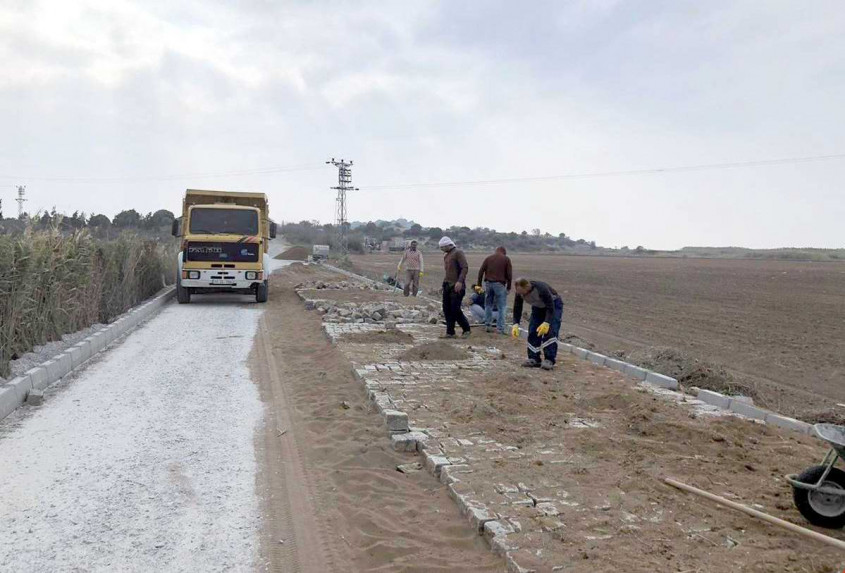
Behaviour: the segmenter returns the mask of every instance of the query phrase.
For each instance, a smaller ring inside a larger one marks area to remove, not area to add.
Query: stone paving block
[[[496,513],[483,506],[475,506],[471,505],[467,507],[466,515],[471,525],[479,534],[483,533],[483,527],[488,522],[497,519]]]
[[[624,372],[627,365],[625,362],[617,359],[607,357],[605,361],[604,366],[610,368],[619,372]]]
[[[10,387],[14,389],[20,402],[24,401],[33,388],[31,378],[26,375],[25,376],[17,377],[6,383],[5,387]]]
[[[407,432],[410,430],[409,426],[408,415],[404,412],[391,409],[384,409],[382,412],[388,430],[392,432]]]
[[[704,389],[700,389],[697,398],[705,403],[724,409],[729,409],[732,401],[731,397],[722,394],[714,391]]]
[[[811,432],[812,424],[807,423],[793,418],[769,412],[765,417],[765,422],[779,427],[807,434]]]
[[[40,366],[31,369],[26,372],[25,375],[30,377],[31,383],[33,388],[38,389],[44,389],[44,382],[47,376],[47,372],[45,368]]]
[[[447,457],[440,455],[426,455],[425,467],[428,471],[438,477],[440,476],[443,468],[451,463]]]
[[[67,353],[70,355],[71,359],[72,368],[74,369],[80,366],[85,360],[84,352],[82,348],[76,345],[74,345],[67,350]]]
[[[462,473],[471,473],[472,471],[469,465],[465,464],[451,464],[453,465],[442,466],[440,473],[440,482],[448,486],[461,478],[456,477]]]
[[[411,452],[416,451],[419,442],[425,442],[428,436],[420,432],[408,432],[404,433],[391,435],[391,446],[395,451],[406,452]]]
[[[599,366],[603,366],[608,357],[599,353],[592,352],[588,352],[587,359],[593,364]]]
[[[766,416],[769,412],[765,410],[743,402],[737,401],[732,401],[730,405],[730,410],[738,414],[752,419],[765,420]]]
[[[573,346],[571,351],[573,355],[577,357],[578,358],[585,359],[588,357],[589,351],[585,349],[578,347]]]
[[[678,388],[678,383],[676,379],[665,375],[654,372],[648,372],[644,382],[646,382],[660,387],[674,390]]]
[[[648,374],[648,370],[632,364],[627,364],[624,371],[625,376],[636,379],[637,380],[644,381]]]
[[[1,420],[13,412],[21,403],[17,392],[15,388],[3,385],[5,386],[0,386],[0,420]]]

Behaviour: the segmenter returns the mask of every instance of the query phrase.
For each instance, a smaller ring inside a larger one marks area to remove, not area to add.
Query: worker
[[[558,337],[563,314],[563,301],[559,294],[549,285],[540,281],[533,281],[523,278],[519,278],[514,282],[515,295],[512,335],[518,339],[520,332],[520,325],[524,302],[528,302],[533,307],[528,329],[528,339],[527,346],[528,360],[522,364],[526,367],[541,367],[545,370],[552,370],[555,366],[558,347]],[[541,351],[543,358],[541,362]]]
[[[500,334],[505,334],[505,318],[507,311],[507,300],[512,284],[512,264],[505,247],[501,246],[496,249],[495,253],[485,258],[479,270],[477,283],[474,288],[477,293],[486,292],[485,316],[484,321],[487,332],[492,332],[493,309],[498,309],[497,322],[497,329]]]
[[[477,292],[471,296],[471,302],[470,311],[473,318],[479,323],[484,323],[486,316],[487,299],[485,291]],[[492,311],[492,320],[497,320],[499,315],[498,308],[494,299]]]
[[[455,325],[460,325],[462,329],[462,338],[468,338],[470,334],[470,326],[461,308],[466,289],[465,282],[468,271],[468,265],[466,257],[463,251],[457,248],[455,244],[447,235],[439,240],[439,247],[444,253],[444,265],[445,273],[442,288],[442,299],[443,311],[447,325],[446,335],[441,338],[455,338],[456,334]]]
[[[416,240],[413,240],[405,251],[397,267],[397,274],[401,271],[404,263],[406,270],[406,278],[404,288],[404,296],[407,297],[412,294],[416,298],[418,294],[420,280],[424,275],[424,262],[422,254],[417,248],[418,244]]]

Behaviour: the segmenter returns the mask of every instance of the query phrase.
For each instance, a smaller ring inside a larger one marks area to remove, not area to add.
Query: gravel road
[[[246,363],[263,308],[248,297],[213,295],[195,298],[191,305],[171,305],[49,395],[39,409],[23,408],[0,425],[0,571],[238,571],[256,568],[261,507],[255,491],[256,459],[253,444],[255,433],[262,423],[263,407]]]

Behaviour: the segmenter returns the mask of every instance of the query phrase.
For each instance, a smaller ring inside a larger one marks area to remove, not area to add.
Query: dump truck
[[[329,256],[330,252],[330,245],[313,245],[312,252],[312,260],[314,261],[327,260]]]
[[[172,234],[182,239],[179,253],[176,293],[179,304],[190,303],[192,294],[219,293],[253,294],[257,303],[268,301],[268,280],[270,271],[269,240],[276,237],[276,224],[270,220],[268,199],[264,193],[252,193],[187,189],[184,197],[182,216],[173,222]]]

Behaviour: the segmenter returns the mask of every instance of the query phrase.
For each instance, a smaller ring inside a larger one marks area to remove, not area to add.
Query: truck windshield
[[[193,208],[190,214],[190,234],[224,234],[247,235],[258,235],[258,213],[252,210],[228,209]]]

